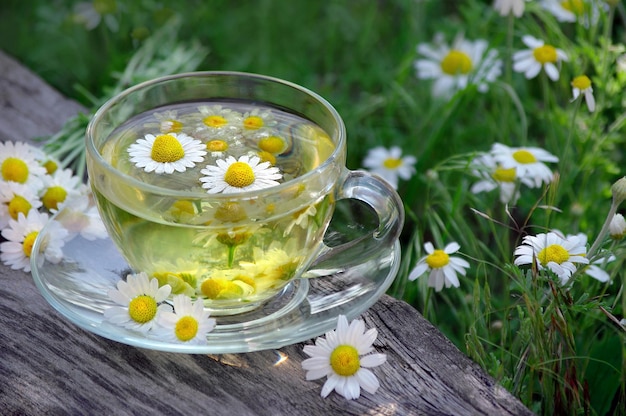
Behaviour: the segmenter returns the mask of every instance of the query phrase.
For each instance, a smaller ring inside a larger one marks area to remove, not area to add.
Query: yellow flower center
[[[63,187],[57,186],[53,186],[48,188],[42,197],[42,202],[45,207],[49,210],[53,209],[57,209],[59,203],[61,203],[66,200],[67,195],[67,191]]]
[[[228,168],[224,176],[225,182],[234,187],[241,188],[251,185],[255,181],[255,177],[254,172],[251,166],[244,162],[233,162]]]
[[[240,245],[244,243],[251,237],[251,233],[243,231],[245,232],[237,232],[229,233],[227,232],[219,233],[216,238],[219,243],[229,246],[235,246]]]
[[[533,55],[536,61],[542,64],[551,63],[557,63],[557,51],[553,46],[549,45],[544,45],[539,47],[538,47],[533,50]]]
[[[203,119],[204,124],[210,127],[217,128],[222,127],[228,124],[228,122],[223,116],[215,115],[211,115],[206,117]]]
[[[194,206],[192,201],[186,200],[178,200],[172,204],[172,211],[176,212],[180,214],[185,213],[193,215],[195,212]]]
[[[393,158],[387,158],[383,163],[384,167],[388,169],[392,170],[396,169],[402,165],[402,161],[401,159]]]
[[[570,256],[567,250],[560,245],[554,244],[543,249],[539,252],[537,257],[541,264],[545,266],[550,262],[554,262],[558,264],[561,264],[569,259]]]
[[[272,154],[268,152],[264,151],[260,151],[256,154],[259,158],[261,163],[265,162],[269,162],[273,167],[276,163],[276,157]]]
[[[23,251],[26,257],[30,257],[31,255],[32,249],[39,232],[38,231],[34,231],[25,236],[23,243]]]
[[[584,14],[585,10],[585,4],[583,0],[563,0],[562,2],[561,0],[561,5],[564,9],[569,11],[573,13],[578,16],[582,16]]]
[[[257,116],[250,116],[246,118],[245,118],[243,122],[244,127],[247,129],[251,130],[255,130],[260,128],[263,127],[264,123],[263,119],[261,117]]]
[[[280,153],[283,149],[285,145],[284,141],[282,138],[275,136],[270,136],[260,140],[258,144],[259,148],[264,151],[269,153],[274,154]]]
[[[341,376],[353,376],[360,368],[360,361],[358,352],[356,348],[350,345],[340,345],[333,350],[330,356],[330,365],[335,373]]]
[[[493,179],[499,182],[514,182],[516,178],[516,169],[514,168],[505,169],[501,167],[497,167],[493,173],[492,175]]]
[[[180,340],[185,342],[190,340],[194,338],[197,334],[199,325],[197,320],[191,316],[182,316],[177,322],[175,326],[175,331],[176,337]]]
[[[181,132],[183,127],[183,123],[179,121],[171,119],[170,120],[166,120],[161,122],[160,124],[160,128],[161,132],[166,133],[173,133],[171,132],[177,133]]]
[[[183,158],[185,154],[182,146],[176,137],[168,134],[157,136],[153,144],[151,152],[151,158],[155,161],[161,163],[174,162]]]
[[[582,75],[574,78],[571,83],[572,87],[576,88],[582,91],[590,88],[591,86],[591,81],[586,75]]]
[[[517,150],[512,155],[514,160],[521,164],[528,164],[535,163],[538,161],[537,160],[534,155],[530,152],[526,150]]]
[[[43,166],[46,170],[47,174],[52,175],[58,168],[58,166],[56,162],[52,160],[47,160],[43,165]]]
[[[16,195],[8,204],[8,210],[10,217],[17,221],[19,213],[23,213],[25,217],[29,211],[32,207],[29,201],[22,197]]]
[[[437,249],[432,253],[426,257],[426,262],[431,269],[436,269],[441,268],[445,266],[449,263],[449,255],[442,250]]]
[[[27,181],[29,174],[29,170],[27,164],[23,160],[12,157],[8,157],[2,164],[1,170],[3,179],[6,181],[11,181],[20,183],[24,183]]]
[[[212,140],[208,142],[207,141],[206,146],[207,150],[213,152],[223,152],[227,150],[228,148],[228,143],[223,140]]]
[[[132,299],[129,304],[128,311],[130,316],[134,321],[142,324],[150,321],[156,316],[157,310],[157,305],[156,301],[153,297],[146,295],[141,295]]]
[[[472,67],[472,63],[471,59],[467,53],[457,50],[451,50],[443,59],[441,62],[441,67],[443,72],[449,75],[467,74],[471,71]]]

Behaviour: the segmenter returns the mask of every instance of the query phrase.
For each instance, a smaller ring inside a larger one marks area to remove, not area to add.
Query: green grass
[[[417,158],[417,172],[409,181],[401,181],[398,190],[405,204],[407,219],[401,240],[403,257],[399,275],[389,293],[412,304],[464,351],[532,409],[542,414],[617,414],[626,407],[626,331],[610,319],[626,316],[624,242],[601,240],[618,259],[610,264],[611,284],[603,284],[579,272],[565,288],[551,274],[513,265],[513,253],[523,237],[556,228],[566,234],[586,233],[591,246],[600,231],[611,206],[611,185],[626,173],[623,167],[626,137],[623,91],[626,86],[626,70],[620,62],[626,50],[624,34],[626,18],[623,3],[587,28],[580,24],[558,22],[535,2],[529,3],[522,19],[508,19],[495,14],[490,1],[466,0],[456,2],[403,0],[371,1],[283,1],[231,2],[222,0],[174,2],[105,0],[98,3],[116,5],[112,15],[118,27],[114,31],[104,22],[90,32],[72,21],[71,10],[78,1],[4,0],[0,6],[0,48],[19,59],[61,92],[92,108],[120,88],[152,75],[189,69],[246,71],[279,77],[313,89],[333,104],[344,119],[348,133],[348,168],[359,169],[369,148],[395,145]],[[431,96],[431,82],[415,77],[416,44],[430,42],[438,31],[450,42],[460,32],[468,39],[486,39],[505,62],[504,73],[484,94],[471,87],[444,101]],[[523,189],[518,203],[507,208],[499,202],[497,192],[474,194],[469,190],[476,181],[468,166],[474,154],[487,151],[496,142],[512,146],[537,146],[559,157],[560,162],[550,166],[559,176],[545,188]],[[408,275],[423,253],[423,244],[428,241],[441,248],[453,240],[461,245],[460,253],[472,264],[460,287],[435,292],[426,285],[426,276],[408,282]],[[530,80],[510,70],[510,54],[525,47],[519,38],[527,33],[561,47],[572,59],[563,65],[558,83],[541,76]],[[591,114],[580,100],[571,103],[571,79],[585,73],[592,79],[598,109]],[[140,50],[147,60],[120,77]],[[158,33],[168,39],[149,52],[146,45]],[[177,47],[195,52],[189,55],[173,53]],[[180,24],[171,26],[171,17],[178,17]],[[197,63],[190,55],[201,56]],[[179,63],[175,57],[187,56]]]

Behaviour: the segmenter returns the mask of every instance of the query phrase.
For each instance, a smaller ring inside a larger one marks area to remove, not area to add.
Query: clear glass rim
[[[336,109],[325,99],[318,94],[298,84],[275,77],[252,73],[232,71],[195,71],[176,74],[155,78],[135,85],[124,90],[108,100],[94,113],[86,129],[85,144],[88,156],[110,174],[122,179],[124,183],[133,187],[153,194],[177,197],[228,200],[242,198],[253,199],[279,193],[305,182],[332,166],[345,150],[346,144],[346,130],[342,119]],[[206,78],[208,77],[237,77],[260,80],[269,83],[279,84],[297,91],[312,98],[323,107],[331,116],[337,127],[337,137],[331,136],[335,144],[335,148],[330,156],[316,168],[296,178],[270,188],[237,193],[219,194],[209,194],[204,192],[170,189],[148,184],[121,172],[113,167],[104,159],[95,145],[94,135],[97,124],[101,122],[109,110],[129,96],[158,84],[188,78]]]

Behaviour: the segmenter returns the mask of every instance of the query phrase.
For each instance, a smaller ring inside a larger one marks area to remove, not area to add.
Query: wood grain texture
[[[382,384],[375,395],[365,393],[357,400],[349,401],[334,393],[324,400],[319,395],[324,380],[306,381],[300,363],[304,359],[303,346],[314,341],[256,353],[213,355],[184,355],[136,348],[102,338],[79,328],[58,314],[41,296],[29,274],[0,266],[0,414],[125,415],[139,414],[288,415],[526,415],[533,414],[462,353],[433,326],[408,304],[385,295],[361,317],[368,327],[376,327],[380,333],[374,347],[387,355],[389,361],[373,370]],[[0,51],[0,140],[28,140],[38,136],[56,132],[66,118],[82,109],[79,105],[62,97],[29,71]]]

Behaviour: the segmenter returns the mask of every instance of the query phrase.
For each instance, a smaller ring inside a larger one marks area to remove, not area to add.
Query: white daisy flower
[[[55,212],[59,210],[64,206],[66,201],[76,197],[85,191],[86,185],[84,185],[81,178],[74,175],[71,169],[56,170],[53,175],[46,175],[43,179],[44,184],[41,195],[41,200],[45,208],[51,211]]]
[[[609,233],[612,239],[619,240],[623,239],[626,234],[626,221],[622,214],[617,213],[613,217],[610,222],[609,227]]]
[[[216,160],[217,166],[212,165],[208,165],[200,172],[206,176],[199,178],[202,183],[202,187],[206,189],[209,194],[220,193],[230,193],[252,191],[266,188],[278,185],[282,175],[278,168],[270,166],[269,162],[260,162],[259,156],[250,157],[244,154],[238,160],[231,156],[226,159],[220,159]]]
[[[574,78],[571,83],[573,96],[573,101],[577,99],[581,94],[584,98],[588,109],[592,113],[595,109],[595,99],[593,95],[593,90],[591,84],[591,80],[585,75],[581,75]]]
[[[202,106],[198,107],[198,111],[200,112],[201,124],[196,130],[212,130],[225,128],[234,129],[238,129],[241,127],[242,119],[242,115],[238,112],[228,108],[225,108],[220,105],[215,105],[211,106]]]
[[[171,286],[167,285],[160,287],[156,278],[149,278],[146,273],[142,272],[138,274],[129,274],[125,280],[120,280],[117,284],[117,289],[112,289],[108,292],[108,296],[119,306],[114,306],[104,311],[104,318],[111,323],[130,329],[145,333],[152,329],[156,323],[158,315],[163,312],[170,310],[170,306],[166,304],[162,304],[171,293]]]
[[[540,187],[543,183],[547,184],[551,182],[553,178],[553,173],[544,162],[558,162],[558,158],[545,150],[534,147],[525,147],[513,148],[499,143],[495,143],[490,152],[497,164],[505,169],[516,168],[516,173],[518,178],[530,179],[524,183],[531,187]]]
[[[380,176],[396,189],[398,188],[398,178],[405,180],[409,180],[415,172],[415,164],[417,160],[414,156],[408,156],[402,157],[402,151],[399,147],[394,146],[389,149],[379,146],[370,150],[363,162],[363,166],[369,169],[371,172]]]
[[[130,159],[137,167],[142,168],[147,172],[163,173],[170,174],[175,171],[179,172],[183,172],[188,168],[194,167],[196,163],[202,162],[206,154],[205,145],[199,140],[197,140],[183,133],[169,133],[158,135],[146,134],[144,138],[139,139],[128,148]]]
[[[31,208],[39,209],[42,205],[36,190],[34,190],[29,186],[15,182],[4,182],[0,181],[0,229],[6,227],[10,219],[17,220],[19,212],[27,216]]]
[[[563,61],[568,61],[568,57],[564,51],[546,43],[543,40],[537,39],[529,35],[524,35],[521,40],[530,49],[515,52],[513,55],[513,69],[517,72],[523,73],[527,79],[531,79],[537,76],[541,70],[543,68],[550,79],[556,82],[559,78],[559,70],[556,65]]]
[[[576,270],[576,263],[581,264],[588,264],[589,260],[586,257],[586,247],[578,236],[571,236],[566,239],[554,232],[542,233],[535,236],[527,236],[522,240],[522,244],[515,249],[514,255],[518,257],[514,260],[514,264],[518,266],[535,263],[540,270],[547,269],[555,273],[560,279],[562,284],[565,284]]]
[[[242,120],[242,124],[245,130],[258,130],[265,127],[271,127],[276,125],[277,123],[271,111],[264,109],[253,108],[253,110],[244,114]]]
[[[289,235],[294,227],[298,226],[301,228],[306,230],[308,227],[311,219],[314,218],[317,213],[316,205],[311,205],[301,210],[300,210],[294,214],[294,220],[289,223],[283,234],[283,238]]]
[[[71,199],[60,212],[56,218],[69,233],[68,240],[73,238],[77,235],[80,235],[87,240],[91,241],[108,237],[106,229],[97,209],[89,193],[84,193]]]
[[[521,17],[524,11],[526,2],[531,0],[495,0],[493,6],[496,11],[502,16],[507,16],[512,14],[516,17]]]
[[[26,272],[30,272],[31,268],[30,258],[32,253],[33,246],[37,237],[44,226],[48,225],[47,239],[41,243],[40,248],[44,255],[39,257],[38,256],[39,266],[43,265],[44,259],[54,264],[62,260],[63,256],[62,247],[64,246],[67,235],[67,231],[62,227],[60,223],[54,220],[49,220],[48,214],[39,212],[34,208],[29,211],[27,216],[19,212],[18,220],[10,220],[7,228],[4,228],[1,233],[7,241],[0,243],[0,259],[7,265],[16,271],[20,269]]]
[[[583,270],[585,274],[603,283],[610,281],[610,275],[604,269],[608,263],[616,260],[615,256],[607,251],[603,251],[601,256],[596,260],[592,261],[589,265],[585,266]],[[587,243],[587,235],[583,233],[580,233],[574,236],[580,239],[580,244],[586,247]],[[570,234],[565,238],[569,238],[572,236]]]
[[[423,245],[427,255],[421,258],[409,274],[409,280],[413,281],[425,273],[430,270],[428,286],[434,288],[437,292],[442,290],[445,284],[445,288],[454,287],[459,287],[460,283],[456,274],[466,275],[466,269],[470,267],[469,263],[463,259],[449,255],[455,253],[460,249],[460,245],[455,242],[450,243],[443,249],[434,249],[432,242],[427,242]]]
[[[589,27],[590,23],[595,23],[599,20],[600,12],[599,5],[597,0],[541,0],[540,5],[542,8],[548,11],[560,22],[566,22],[571,23],[579,21],[586,27]]]
[[[476,85],[479,92],[488,92],[489,84],[495,81],[501,74],[502,61],[498,57],[497,53],[494,49],[488,50],[488,44],[486,40],[469,41],[458,36],[450,47],[446,44],[442,34],[436,34],[433,44],[423,43],[417,45],[417,52],[425,58],[416,60],[414,64],[419,79],[435,79],[432,89],[432,94],[436,97],[448,98],[458,91],[463,90],[470,84]]]
[[[320,395],[325,398],[334,390],[339,394],[350,400],[359,398],[361,388],[373,395],[380,386],[378,379],[370,369],[386,362],[386,355],[378,353],[369,354],[374,351],[373,344],[377,336],[377,331],[374,327],[366,331],[363,320],[353,320],[349,325],[345,315],[339,315],[336,329],[326,333],[325,338],[318,337],[313,345],[304,346],[303,350],[310,358],[303,360],[301,364],[306,373],[306,380],[315,380],[326,376],[327,378]]]
[[[529,187],[534,187],[533,181],[527,177],[518,177],[515,167],[508,168],[504,168],[496,162],[492,155],[487,153],[479,156],[472,160],[471,165],[474,175],[482,179],[471,186],[470,191],[475,194],[483,192],[489,192],[495,189],[499,189],[500,193],[499,199],[503,204],[516,203],[520,195],[519,189],[519,185],[523,184]]]
[[[216,324],[216,320],[209,317],[210,313],[204,310],[203,300],[198,300],[193,303],[190,297],[181,294],[173,297],[174,312],[167,311],[160,313],[157,322],[157,327],[154,327],[153,336],[165,341],[183,343],[197,345],[207,345],[207,333],[213,330]]]
[[[0,179],[30,185],[33,189],[41,186],[41,178],[47,173],[45,168],[41,165],[41,161],[45,158],[43,151],[28,144],[23,142],[14,142],[9,141],[5,142],[0,142]]]

